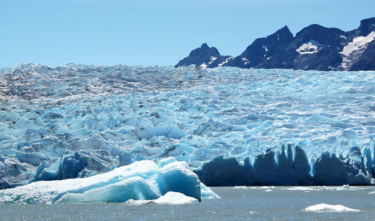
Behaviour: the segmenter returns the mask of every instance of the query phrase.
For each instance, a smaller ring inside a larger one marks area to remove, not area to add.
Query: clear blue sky
[[[360,20],[366,18],[375,17],[375,0],[215,0],[58,0],[0,0],[0,67],[14,66],[24,62],[30,62],[43,64],[53,67],[71,62],[76,63],[104,65],[122,64],[127,65],[174,65],[181,59],[187,56],[191,50],[197,48],[203,43],[217,47],[221,54],[236,56],[243,52],[256,38],[268,36],[287,24],[294,35],[304,27],[314,23],[329,27],[337,27],[345,31],[353,30],[359,26]]]

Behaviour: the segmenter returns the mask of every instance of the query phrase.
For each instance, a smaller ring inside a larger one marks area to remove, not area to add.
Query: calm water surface
[[[123,204],[69,204],[61,205],[0,205],[0,220],[293,220],[375,220],[375,195],[369,194],[370,192],[375,191],[375,187],[362,187],[358,190],[346,190],[342,191],[334,190],[306,191],[291,191],[284,187],[280,187],[272,188],[270,192],[266,189],[260,188],[237,189],[230,187],[211,188],[223,198],[219,200],[204,200],[202,203],[190,205],[177,205],[173,206],[161,205],[130,206]],[[359,212],[335,213],[326,213],[308,212],[302,211],[307,207],[321,203],[332,204],[334,205],[339,204],[347,207],[362,210]]]

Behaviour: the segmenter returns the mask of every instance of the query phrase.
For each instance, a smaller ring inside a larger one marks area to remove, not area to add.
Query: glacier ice
[[[155,200],[155,204],[193,203],[202,199],[215,199],[219,197],[208,188],[201,184],[197,176],[190,170],[185,162],[179,162],[172,158],[161,160],[159,166],[151,161],[136,162],[130,165],[121,167],[113,170],[109,172],[90,177],[77,179],[68,179],[56,181],[41,181],[11,189],[4,190],[0,190],[0,203],[105,203],[116,203],[125,202],[129,200]],[[201,188],[203,193],[201,195]]]
[[[198,203],[198,200],[194,198],[186,196],[183,194],[176,192],[168,192],[163,196],[153,201],[157,204],[191,204]]]
[[[374,174],[370,171],[374,171],[374,165],[369,165],[366,169],[362,155],[351,158],[338,158],[334,153],[332,154],[327,151],[323,152],[319,158],[312,162],[312,171],[305,152],[298,145],[292,152],[291,145],[289,145],[286,153],[283,145],[281,155],[278,151],[269,150],[264,154],[256,155],[253,165],[249,162],[249,158],[245,159],[243,165],[240,165],[238,161],[233,157],[226,158],[222,155],[217,156],[212,160],[204,164],[202,168],[194,171],[203,183],[210,186],[226,186],[249,185],[272,185],[285,186],[308,185],[372,185]]]
[[[183,194],[176,192],[168,192],[168,193],[155,200],[133,200],[131,199],[127,201],[126,202],[127,205],[133,206],[152,205],[152,204],[161,205],[170,205],[189,204],[193,204],[198,203],[198,200],[194,198],[186,196]]]
[[[322,204],[318,204],[316,205],[310,206],[305,209],[306,212],[360,212],[360,210],[356,209],[349,208],[341,205],[336,205]]]
[[[39,180],[58,180],[76,177],[88,177],[111,171],[115,168],[146,160],[157,162],[164,158],[173,157],[197,171],[211,168],[203,165],[210,161],[220,164],[218,156],[223,155],[222,164],[214,176],[205,173],[204,177],[213,177],[215,185],[230,184],[219,179],[234,179],[233,185],[305,185],[317,182],[327,184],[369,184],[375,173],[373,144],[372,140],[375,136],[375,121],[372,113],[375,109],[375,72],[332,72],[285,70],[258,70],[223,67],[212,69],[197,70],[193,67],[177,68],[157,66],[148,67],[104,66],[69,64],[53,68],[35,64],[22,64],[11,69],[3,68],[0,75],[0,188],[11,188]],[[335,177],[323,176],[329,170]],[[63,170],[70,166],[70,174]],[[289,151],[288,143],[292,143]],[[359,148],[352,152],[353,147]]]

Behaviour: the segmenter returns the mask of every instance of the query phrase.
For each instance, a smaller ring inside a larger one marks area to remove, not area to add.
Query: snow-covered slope
[[[11,73],[0,75],[1,82],[0,127],[0,188],[6,188],[24,184],[30,181],[92,176],[132,162],[147,159],[155,161],[169,156],[187,162],[191,168],[201,168],[204,162],[214,159],[217,155],[232,156],[241,162],[249,156],[252,160],[269,149],[281,149],[281,145],[290,142],[302,147],[306,151],[308,159],[318,158],[323,151],[328,151],[347,156],[351,147],[358,147],[366,154],[365,148],[373,148],[372,140],[375,135],[375,72],[327,72],[309,71],[246,69],[223,67],[212,69],[196,70],[195,65],[184,68],[161,67],[95,66],[70,64],[54,68],[32,64],[22,64],[12,69]],[[63,170],[72,167],[76,170]]]

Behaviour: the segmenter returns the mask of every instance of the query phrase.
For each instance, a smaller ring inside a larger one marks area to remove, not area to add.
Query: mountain
[[[346,32],[336,28],[329,28],[314,24],[303,29],[294,36],[287,26],[264,38],[258,38],[250,45],[246,49],[243,53],[236,57],[226,56],[222,56],[215,47],[209,47],[206,43],[191,52],[189,56],[180,61],[175,67],[181,67],[191,65],[196,65],[202,68],[214,68],[220,66],[228,66],[244,68],[259,68],[270,69],[274,68],[307,70],[336,71],[344,71],[375,70],[375,17],[362,20],[359,27],[354,30]]]
[[[219,51],[214,47],[209,47],[205,42],[201,47],[194,50],[189,54],[189,56],[180,61],[175,67],[181,67],[188,66],[193,64],[198,65],[198,63],[201,68],[214,68],[220,66],[221,66],[226,63],[230,60],[233,59],[231,56],[224,56],[220,55]]]

